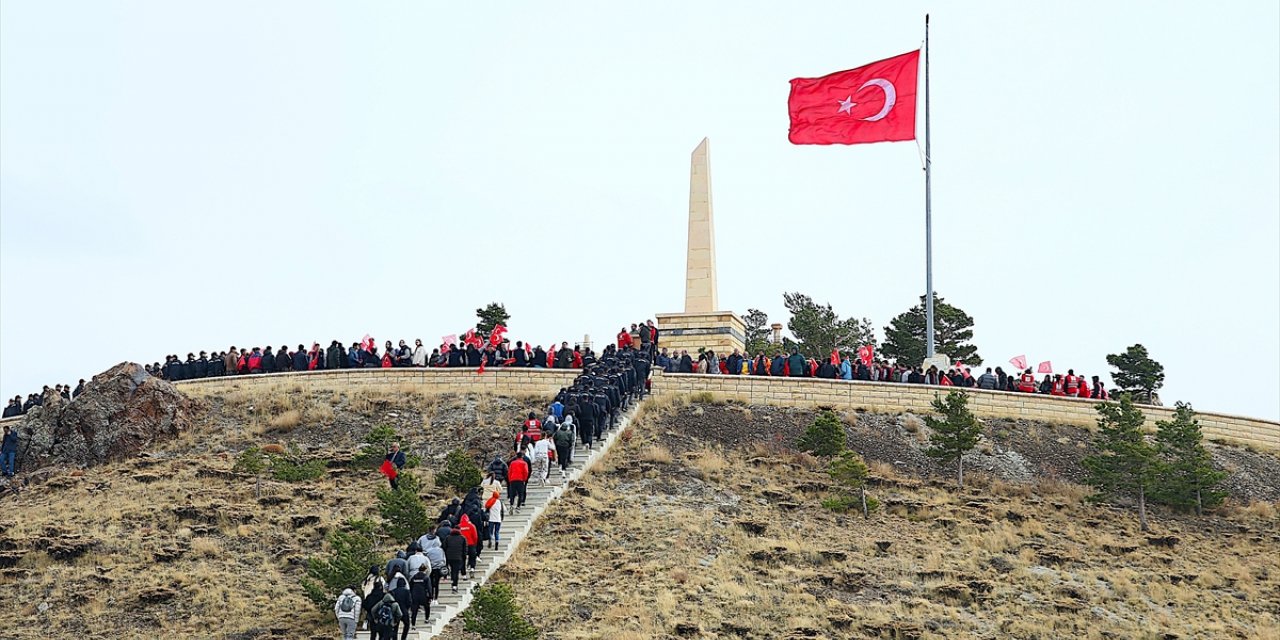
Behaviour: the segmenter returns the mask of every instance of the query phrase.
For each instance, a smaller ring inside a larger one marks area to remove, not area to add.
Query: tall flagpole
[[[926,203],[926,275],[927,285],[926,308],[926,358],[932,358],[935,354],[934,329],[934,299],[932,279],[932,250],[931,215],[931,158],[930,135],[929,98],[929,58],[928,45],[929,17],[926,13],[925,54],[925,155]]]

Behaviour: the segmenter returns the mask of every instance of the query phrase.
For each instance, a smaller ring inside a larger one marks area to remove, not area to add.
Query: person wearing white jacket
[[[504,513],[504,505],[500,495],[488,509],[488,517],[487,526],[489,529],[488,539],[492,542],[492,549],[497,550],[499,542],[500,529]]]
[[[553,440],[549,437],[544,437],[534,443],[532,452],[533,468],[532,476],[538,478],[539,484],[545,485],[550,472],[550,453],[553,449]]]
[[[412,354],[412,364],[416,367],[423,367],[427,365],[428,352],[425,348],[420,338],[415,341],[415,347]]]
[[[352,588],[345,588],[334,604],[334,610],[343,640],[354,640],[356,636],[357,624],[361,609],[361,599]]]

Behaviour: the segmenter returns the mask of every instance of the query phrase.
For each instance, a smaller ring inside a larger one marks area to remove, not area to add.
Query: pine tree
[[[1086,457],[1082,462],[1089,475],[1087,482],[1098,490],[1098,498],[1129,497],[1137,502],[1141,531],[1148,531],[1146,499],[1155,484],[1161,467],[1156,448],[1146,441],[1143,431],[1145,416],[1134,404],[1129,394],[1121,394],[1117,403],[1101,403],[1097,405],[1099,430],[1093,443],[1100,453]]]
[[[1202,515],[1204,508],[1218,506],[1225,494],[1214,489],[1229,474],[1215,469],[1210,455],[1203,445],[1201,429],[1190,404],[1179,402],[1175,406],[1173,420],[1157,422],[1156,446],[1161,458],[1159,486],[1154,492],[1153,498],[1167,504],[1182,508],[1194,508],[1197,515]]]
[[[942,415],[941,419],[930,416],[923,418],[930,431],[930,447],[924,452],[929,456],[943,463],[956,462],[958,468],[957,485],[963,487],[963,455],[977,445],[981,435],[981,424],[967,407],[967,395],[961,391],[953,390],[944,398],[935,398],[932,403],[933,409]]]
[[[515,600],[513,589],[508,584],[496,583],[477,588],[471,605],[463,612],[464,631],[476,634],[486,640],[535,640],[540,633],[532,624],[522,617],[519,606]]]
[[[436,486],[450,488],[462,495],[471,489],[479,486],[483,479],[483,474],[470,455],[461,449],[454,449],[447,455],[444,469],[435,476]]]
[[[844,353],[851,353],[861,346],[875,343],[874,330],[869,320],[853,318],[840,319],[830,304],[818,305],[808,296],[797,292],[784,294],[784,304],[792,316],[786,325],[795,338],[794,342],[789,339],[784,342],[788,350],[795,346],[803,354],[817,358],[827,358],[834,349]]]
[[[745,328],[745,351],[748,356],[753,356],[759,353],[767,351],[770,345],[769,341],[770,331],[767,314],[757,309],[748,309],[747,314],[742,317]]]
[[[506,326],[510,318],[510,314],[506,310],[504,305],[494,301],[483,308],[477,308],[476,313],[479,320],[476,326],[476,330],[486,339],[493,330],[496,325],[501,324]]]
[[[1132,394],[1138,401],[1151,404],[1155,403],[1155,392],[1162,387],[1165,376],[1162,365],[1150,357],[1147,349],[1141,344],[1136,344],[1129,347],[1122,354],[1110,354],[1106,356],[1107,363],[1118,369],[1110,375],[1117,389]]]
[[[797,448],[823,458],[829,458],[837,455],[844,450],[846,442],[846,435],[840,419],[831,411],[823,411],[800,437],[797,443]]]
[[[982,360],[975,346],[969,343],[973,336],[974,319],[959,308],[947,303],[935,293],[934,299],[936,352],[971,366],[981,365]],[[885,327],[885,342],[881,348],[883,355],[905,365],[914,366],[921,363],[925,357],[926,320],[925,297],[921,295],[919,304],[892,319],[889,326]]]
[[[857,490],[864,518],[870,517],[865,493],[865,484],[868,473],[868,468],[860,455],[850,450],[845,450],[831,462],[828,471],[831,478],[847,490]]]
[[[397,541],[415,539],[430,528],[433,523],[425,504],[418,494],[420,483],[412,473],[402,472],[397,477],[397,489],[385,487],[377,490],[378,510],[382,518],[383,530],[388,536]]]
[[[367,573],[369,566],[382,564],[382,556],[376,545],[373,522],[363,519],[348,520],[343,526],[330,532],[327,537],[330,555],[311,557],[306,560],[306,576],[300,583],[305,595],[324,611],[331,611],[335,597],[347,586],[359,584]]]

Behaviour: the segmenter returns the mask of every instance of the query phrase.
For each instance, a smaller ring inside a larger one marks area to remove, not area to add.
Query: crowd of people
[[[34,407],[43,405],[45,395],[51,392],[55,393],[69,401],[82,393],[85,385],[85,380],[81,379],[73,391],[70,385],[57,384],[53,389],[46,384],[40,393],[28,394],[25,401],[20,394],[16,396],[6,404],[1,417],[5,418],[23,415]]]
[[[1041,394],[1066,397],[1108,399],[1109,395],[1098,375],[1087,379],[1071,370],[1064,374],[1047,374],[1038,383],[1030,368],[1022,372],[1006,373],[1002,367],[988,368],[976,378],[970,368],[959,363],[943,372],[935,366],[907,366],[875,359],[857,359],[849,355],[818,359],[804,356],[795,348],[789,356],[777,350],[771,358],[761,351],[754,358],[735,350],[727,356],[717,356],[714,351],[706,350],[699,353],[696,360],[684,349],[677,353],[661,347],[654,364],[666,373],[681,374],[709,374],[815,378],[837,380],[851,380],[945,386]]]
[[[552,481],[553,468],[558,467],[560,482],[565,481],[578,444],[589,449],[617,424],[623,410],[647,393],[651,361],[648,349],[607,346],[598,360],[587,365],[571,386],[560,390],[540,420],[532,411],[516,429],[508,456],[498,452],[484,470],[483,483],[443,506],[435,528],[410,541],[382,566],[371,566],[362,584],[347,586],[334,602],[334,613],[344,640],[353,640],[358,628],[368,628],[375,640],[393,640],[398,630],[402,640],[417,627],[420,614],[424,622],[429,619],[447,577],[451,591],[457,594],[460,581],[474,575],[481,553],[498,549],[501,542],[501,526],[506,513],[518,513],[525,505],[529,483],[546,484]],[[393,488],[406,459],[398,444],[392,444],[384,459],[384,468]]]

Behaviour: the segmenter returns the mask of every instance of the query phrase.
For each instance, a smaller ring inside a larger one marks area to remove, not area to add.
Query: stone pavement
[[[508,507],[500,532],[501,540],[497,550],[485,549],[479,556],[475,570],[468,574],[468,579],[459,579],[459,593],[451,593],[448,575],[441,582],[441,591],[438,604],[432,605],[432,615],[425,623],[420,617],[417,627],[408,634],[410,639],[423,640],[437,637],[452,620],[468,607],[473,598],[473,590],[486,582],[513,554],[532,529],[534,524],[550,504],[600,460],[628,427],[640,401],[633,401],[632,406],[620,420],[618,426],[606,433],[603,441],[596,442],[593,450],[585,450],[580,443],[575,450],[572,463],[566,479],[561,480],[558,464],[553,468],[548,483],[541,486],[534,482],[528,487],[526,504],[516,513]],[[368,630],[357,634],[358,640],[368,640],[370,636]]]

